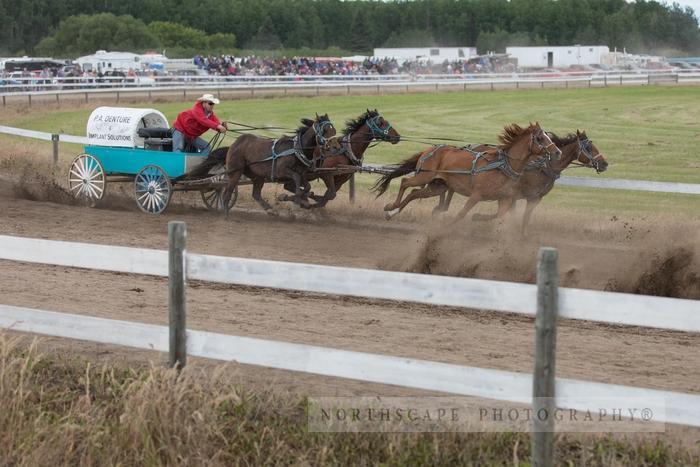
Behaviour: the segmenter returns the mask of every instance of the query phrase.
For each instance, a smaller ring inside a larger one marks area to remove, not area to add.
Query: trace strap
[[[449,173],[473,175],[497,169],[502,171],[505,175],[514,180],[518,180],[522,173],[515,171],[510,165],[508,155],[504,150],[498,149],[498,159],[494,161],[489,161],[486,166],[476,167],[477,162],[482,158],[485,158],[485,153],[472,150],[470,147],[466,146],[458,149],[469,152],[474,155],[471,170],[439,170],[434,172],[445,173]],[[437,150],[448,145],[437,145],[430,152],[419,159],[416,170],[416,175],[422,171],[422,165],[435,154]]]
[[[307,158],[303,152],[300,145],[298,136],[295,136],[293,140],[293,147],[285,150],[277,154],[275,147],[282,137],[275,140],[274,141],[271,148],[272,154],[268,157],[256,162],[259,163],[272,161],[271,172],[271,181],[275,181],[276,160],[279,158],[293,155],[307,167],[311,167],[312,161]]]

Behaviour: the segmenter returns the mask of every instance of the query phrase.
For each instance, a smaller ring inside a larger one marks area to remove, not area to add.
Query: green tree
[[[403,47],[431,47],[439,45],[431,33],[425,30],[410,29],[398,32],[396,31],[392,33],[382,45],[384,47],[394,48]]]
[[[94,15],[84,15],[72,16],[61,22],[57,28],[47,37],[40,41],[36,48],[41,54],[50,55],[58,57],[73,57],[93,53],[97,50],[116,50],[139,51],[159,47],[160,43],[155,35],[151,33],[143,22],[128,15],[119,16],[109,13]]]
[[[282,43],[280,39],[276,34],[274,26],[270,17],[267,17],[259,28],[257,32],[250,40],[247,47],[252,49],[271,50],[282,48]]]
[[[203,31],[172,22],[155,21],[148,25],[149,31],[159,40],[163,47],[169,48],[178,47],[184,47],[202,50],[206,48],[209,44],[206,35]]]

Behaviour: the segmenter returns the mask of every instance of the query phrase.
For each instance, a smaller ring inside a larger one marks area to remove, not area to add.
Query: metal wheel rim
[[[222,195],[224,191],[224,188],[200,192],[202,200],[208,210],[221,211],[225,208],[225,212],[227,212],[234,206],[238,195],[238,188],[236,187],[233,192],[227,207],[222,206]]]
[[[137,204],[142,211],[152,214],[160,214],[166,209],[170,201],[172,193],[172,186],[169,178],[160,167],[153,165],[149,165],[144,168],[136,175],[135,182],[135,195]]]
[[[74,198],[81,201],[90,207],[94,207],[104,196],[106,185],[106,179],[103,167],[97,158],[88,154],[80,154],[72,161],[69,171],[69,188],[70,192]]]

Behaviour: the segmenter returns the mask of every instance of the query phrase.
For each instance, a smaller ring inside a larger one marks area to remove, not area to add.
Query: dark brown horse
[[[392,179],[415,171],[415,176],[402,178],[399,192],[395,201],[386,205],[384,209],[389,219],[397,214],[412,200],[440,195],[449,189],[470,197],[454,221],[461,219],[480,201],[505,199],[504,203],[499,208],[498,217],[503,216],[509,207],[507,200],[512,199],[516,183],[526,164],[535,158],[544,155],[550,158],[559,159],[561,152],[539,125],[535,123],[523,128],[515,124],[507,125],[499,138],[501,145],[487,148],[481,151],[444,145],[436,146],[415,155],[378,180],[373,189],[379,196],[386,191]],[[413,190],[402,200],[404,192],[408,187],[422,187]]]
[[[312,207],[322,207],[335,198],[340,187],[350,179],[352,173],[340,174],[333,174],[331,170],[344,166],[362,166],[364,153],[373,140],[386,141],[396,144],[400,141],[400,135],[387,120],[380,115],[377,110],[371,110],[367,109],[365,113],[361,115],[356,119],[347,121],[342,137],[332,138],[338,143],[335,148],[326,149],[318,148],[315,156],[316,162],[316,168],[321,170],[307,172],[306,176],[307,180],[322,179],[326,187],[326,192],[322,197],[309,193],[310,197],[317,202]],[[283,195],[280,200],[289,201],[293,200],[293,196]],[[284,188],[292,188],[287,183]]]
[[[587,136],[585,132],[577,131],[562,138],[553,133],[549,134],[552,140],[562,152],[561,160],[551,161],[545,158],[539,158],[526,165],[523,175],[518,181],[514,194],[515,198],[511,204],[511,210],[515,205],[515,201],[519,199],[525,199],[527,203],[523,217],[521,230],[525,233],[533,211],[545,195],[549,193],[563,170],[573,163],[580,167],[586,167],[595,169],[597,173],[605,172],[608,166],[604,156]],[[448,191],[445,198],[441,194],[441,201],[433,212],[447,211],[454,191]],[[473,220],[491,220],[496,218],[496,214],[489,215],[475,214]]]
[[[262,198],[261,193],[264,183],[272,181],[283,183],[290,181],[294,182],[295,203],[302,207],[309,207],[308,202],[303,195],[309,191],[309,186],[303,175],[311,165],[314,152],[317,147],[327,145],[332,137],[336,135],[336,130],[326,114],[321,116],[317,115],[314,120],[302,119],[302,126],[297,129],[294,137],[283,136],[274,140],[250,134],[241,135],[229,148],[226,158],[226,169],[229,180],[223,196],[223,204],[227,205],[230,197],[237,186],[241,175],[246,175],[253,183],[252,197],[269,213],[274,213],[270,204]]]

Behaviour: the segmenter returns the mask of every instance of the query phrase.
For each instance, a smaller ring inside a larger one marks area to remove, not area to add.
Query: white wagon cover
[[[126,147],[143,147],[144,141],[137,133],[139,128],[169,128],[168,121],[162,113],[154,109],[113,107],[102,106],[95,109],[90,115],[87,125],[87,136],[90,145]]]

